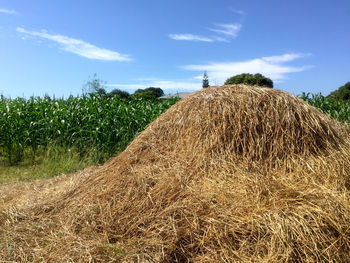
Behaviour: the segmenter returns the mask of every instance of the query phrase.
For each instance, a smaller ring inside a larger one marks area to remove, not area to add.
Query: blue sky
[[[230,76],[245,72],[262,74],[273,79],[276,88],[296,94],[303,92],[321,92],[325,95],[350,80],[350,0],[197,0],[137,0],[50,0],[0,0],[0,93],[8,97],[53,95],[64,96],[81,94],[83,85],[96,73],[98,78],[106,82],[107,91],[117,88],[131,92],[137,89],[151,86],[160,87],[167,93],[197,90],[201,88],[201,80],[204,70],[208,72],[210,85],[221,85]]]

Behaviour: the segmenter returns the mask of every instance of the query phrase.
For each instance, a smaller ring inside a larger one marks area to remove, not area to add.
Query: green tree
[[[115,89],[113,90],[106,95],[106,97],[112,97],[119,96],[119,98],[124,99],[128,99],[130,98],[130,94],[126,91],[123,91],[119,89]]]
[[[164,93],[162,89],[161,88],[153,87],[148,87],[150,88],[146,88],[145,91],[150,91],[154,93],[157,97],[160,97],[164,95]]]
[[[164,94],[163,90],[160,88],[152,87],[148,87],[150,88],[143,89],[139,89],[135,91],[133,95],[144,93],[146,93],[147,94],[143,97],[153,97],[157,98],[163,96]],[[142,97],[141,95],[137,95],[136,97]]]
[[[203,75],[202,86],[202,88],[208,88],[209,86],[209,81],[208,76],[206,70]]]
[[[134,98],[139,99],[150,100],[154,100],[158,98],[155,93],[149,90],[143,90],[142,92],[138,91],[140,92],[136,92],[131,96]]]
[[[252,75],[254,74],[246,73],[241,73],[243,74],[236,75],[227,79],[225,82],[225,85],[240,84],[244,84],[254,86],[261,86],[266,87],[273,88],[273,81],[259,73]]]
[[[330,93],[327,97],[333,98],[337,100],[346,101],[350,101],[350,82],[347,82],[347,83],[340,87],[336,90]]]

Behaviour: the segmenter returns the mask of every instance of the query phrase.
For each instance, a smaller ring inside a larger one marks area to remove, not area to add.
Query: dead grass
[[[21,190],[9,201],[4,201],[0,209],[0,260],[21,262],[347,262],[350,257],[350,129],[329,118],[296,97],[278,90],[240,86],[224,86],[205,89],[179,102],[162,115],[137,137],[125,151],[99,169],[75,176],[49,181],[38,192],[31,188]]]

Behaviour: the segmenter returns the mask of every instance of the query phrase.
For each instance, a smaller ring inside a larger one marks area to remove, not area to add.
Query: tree
[[[203,75],[202,86],[202,88],[208,88],[209,86],[209,81],[208,76],[206,70]]]
[[[350,101],[350,82],[347,82],[347,83],[340,87],[336,90],[330,93],[327,97],[333,98],[337,100]]]
[[[144,97],[148,97],[146,98],[152,97],[157,98],[163,96],[164,94],[163,90],[160,88],[152,87],[148,87],[150,88],[143,89],[139,89],[134,92],[133,96],[137,94],[139,94],[135,97],[142,97],[140,94],[145,93],[147,94]]]
[[[119,96],[120,99],[128,99],[130,98],[130,94],[126,91],[123,91],[119,89],[115,89],[113,90],[106,95],[106,97],[112,98],[111,97]]]
[[[254,86],[261,86],[266,87],[273,88],[273,81],[259,73],[252,75],[254,74],[246,73],[241,73],[243,74],[236,75],[227,79],[224,84],[226,85],[239,84],[244,84]]]
[[[92,79],[86,82],[88,83],[84,84],[83,88],[88,94],[93,95],[105,96],[107,93],[105,89],[104,82],[98,78],[97,79],[97,74],[95,73]]]
[[[150,91],[156,95],[156,97],[160,97],[164,95],[164,93],[162,89],[160,88],[152,87],[148,87],[150,88],[146,88],[145,91]]]
[[[154,100],[158,98],[155,93],[149,90],[144,90],[141,92],[136,92],[131,96],[134,98],[139,99],[150,100]]]

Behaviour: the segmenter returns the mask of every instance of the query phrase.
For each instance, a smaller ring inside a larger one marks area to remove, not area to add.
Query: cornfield
[[[111,98],[106,98],[98,96],[85,95],[80,97],[73,97],[56,99],[48,97],[32,97],[28,99],[19,98],[11,99],[0,97],[0,156],[5,157],[10,164],[21,161],[26,153],[31,155],[34,160],[39,150],[45,151],[49,145],[58,146],[68,150],[74,148],[83,156],[90,150],[94,148],[96,161],[102,161],[125,149],[129,142],[153,120],[175,103],[177,99],[152,101],[132,99],[128,100],[122,100],[117,97]],[[318,94],[303,93],[300,97],[323,112],[340,121],[350,123],[350,102],[343,102],[330,99]]]
[[[306,93],[302,93],[300,97],[307,102],[313,106],[319,109],[324,113],[342,122],[346,122],[350,124],[350,101],[341,101],[326,97],[325,97],[320,93],[316,94]]]
[[[107,98],[91,95],[85,95],[80,97],[70,97],[66,99],[52,99],[48,97],[32,97],[28,99],[18,98],[14,99],[0,98],[0,153],[11,164],[21,161],[25,153],[30,154],[35,158],[38,150],[43,151],[50,145],[62,147],[68,150],[74,147],[82,156],[91,149],[95,149],[98,158],[108,157],[124,149],[137,133],[141,132],[148,124],[176,102],[176,99],[162,101],[158,100],[152,101],[132,99],[124,100],[117,97]]]

